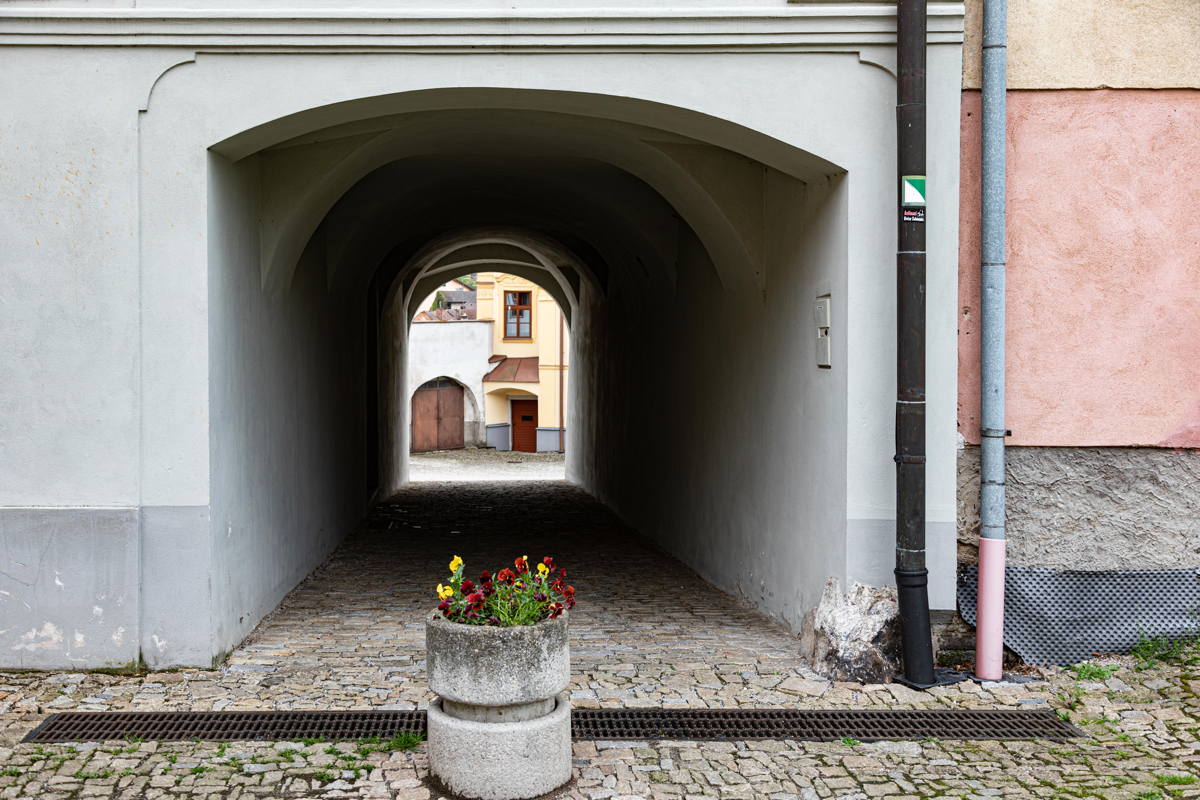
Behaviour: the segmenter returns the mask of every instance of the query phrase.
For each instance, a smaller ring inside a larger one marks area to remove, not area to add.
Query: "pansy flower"
[[[551,555],[531,564],[527,555],[515,558],[511,568],[503,568],[494,575],[487,570],[481,570],[478,581],[463,578],[464,561],[456,554],[448,565],[451,575],[447,584],[437,584],[438,610],[445,618],[457,623],[496,626],[532,625],[544,620],[557,618],[575,606],[575,588],[565,583],[566,569],[558,567]]]

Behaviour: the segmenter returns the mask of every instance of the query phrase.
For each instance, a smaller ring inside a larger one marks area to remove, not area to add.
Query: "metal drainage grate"
[[[654,739],[711,740],[789,739],[813,741],[835,741],[845,738],[866,742],[884,740],[937,738],[942,739],[994,740],[1041,738],[1059,741],[1084,735],[1078,729],[1062,720],[1053,711],[965,710],[809,710],[787,709],[641,709],[581,710],[572,713],[573,737],[579,739],[638,740]]]
[[[378,736],[388,738],[407,732],[424,733],[426,724],[425,711],[269,711],[265,712],[71,712],[51,715],[24,738],[22,742],[54,742],[99,741],[129,739],[172,741],[197,739],[210,741],[260,740],[295,741],[304,739],[351,740]]]
[[[1051,711],[965,710],[631,709],[579,709],[572,711],[572,734],[574,739],[637,740],[727,740],[782,739],[832,741],[848,738],[865,741],[925,738],[987,740],[1040,738],[1059,741],[1084,735]],[[195,739],[211,741],[257,740],[292,741],[305,739],[348,740],[375,737],[389,738],[405,732],[424,733],[426,720],[424,711],[281,711],[273,712],[70,712],[51,715],[21,741],[26,742],[69,742],[132,739],[174,741]]]

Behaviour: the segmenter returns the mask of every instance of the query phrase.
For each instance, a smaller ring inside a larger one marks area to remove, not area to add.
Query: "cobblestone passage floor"
[[[1070,745],[1041,742],[973,743],[930,741],[873,744],[781,742],[577,742],[575,778],[563,796],[596,799],[615,797],[818,798],[831,797],[1095,797],[1145,800],[1200,797],[1200,669],[1176,664],[1137,669],[1129,657],[1111,657],[1092,673],[1048,669],[1038,683],[961,684],[920,694],[895,684],[867,685],[825,682],[800,663],[794,636],[707,584],[627,531],[603,508],[566,483],[419,484],[403,493],[368,529],[353,535],[218,668],[132,675],[13,673],[0,675],[0,798],[235,798],[432,797],[423,750],[402,751],[350,743],[184,743],[118,742],[70,746],[15,743],[48,713],[63,710],[410,708],[424,705],[423,621],[450,556],[460,554],[471,570],[504,566],[514,555],[553,555],[569,569],[581,602],[572,616],[573,702],[579,706],[1030,707],[1059,708],[1091,735]]]
[[[442,482],[487,482],[525,480],[540,481],[560,481],[565,479],[565,461],[563,453],[551,452],[530,453],[473,448],[410,454],[410,481],[415,482],[437,481]]]

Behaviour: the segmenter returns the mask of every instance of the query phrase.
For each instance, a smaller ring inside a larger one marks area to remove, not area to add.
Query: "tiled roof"
[[[475,319],[475,308],[457,309],[451,309],[439,308],[428,311],[422,311],[415,315],[413,319],[414,322],[449,322],[471,320]]]
[[[535,383],[539,382],[538,357],[531,357],[515,358],[503,357],[490,372],[483,377],[483,382],[524,382]]]

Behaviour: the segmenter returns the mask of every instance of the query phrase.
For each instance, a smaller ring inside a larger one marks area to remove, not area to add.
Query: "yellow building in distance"
[[[476,320],[493,322],[491,367],[483,379],[487,444],[498,449],[532,452],[563,451],[566,442],[565,415],[569,365],[569,334],[562,311],[552,296],[536,284],[522,277],[497,272],[480,272],[476,277]]]

